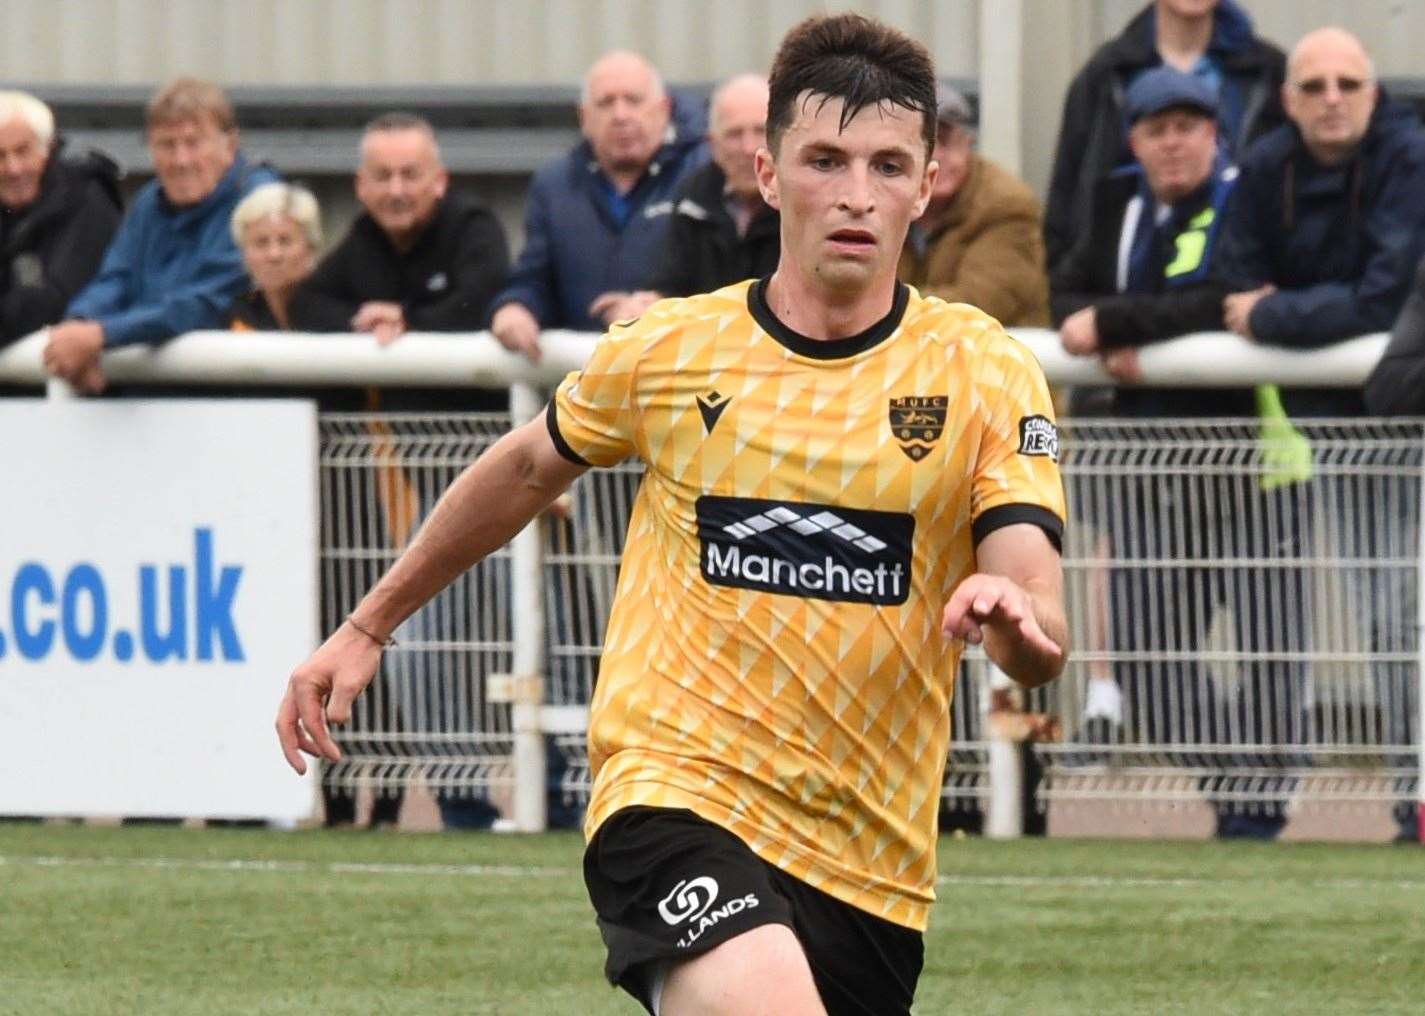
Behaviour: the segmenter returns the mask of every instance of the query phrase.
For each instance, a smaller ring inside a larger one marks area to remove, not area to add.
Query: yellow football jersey
[[[617,809],[635,805],[686,808],[740,836],[759,857],[839,899],[901,925],[923,930],[934,898],[936,820],[950,733],[950,706],[960,647],[939,633],[943,607],[956,584],[975,570],[975,542],[1004,523],[1036,522],[1058,542],[1065,510],[1050,397],[1037,361],[992,319],[967,305],[948,305],[900,285],[889,316],[858,337],[820,342],[794,333],[771,314],[759,281],[655,305],[643,317],[602,337],[585,368],[565,378],[549,407],[548,426],[562,455],[598,467],[638,455],[647,468],[633,511],[591,711],[589,746],[594,782],[586,829],[589,836]]]

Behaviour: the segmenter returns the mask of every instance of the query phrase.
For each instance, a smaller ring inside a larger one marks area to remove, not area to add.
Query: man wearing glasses
[[[1389,329],[1408,292],[1413,272],[1425,246],[1425,134],[1412,110],[1386,98],[1375,79],[1373,64],[1358,38],[1340,28],[1322,28],[1303,37],[1291,54],[1282,98],[1290,122],[1263,137],[1244,152],[1235,205],[1221,262],[1223,277],[1233,291],[1223,301],[1227,328],[1263,344],[1312,349],[1355,336]],[[1295,415],[1359,416],[1362,393],[1357,389],[1287,392],[1287,409]]]
[[[1357,37],[1339,28],[1322,28],[1303,37],[1290,56],[1282,98],[1290,123],[1260,138],[1243,157],[1219,270],[1230,291],[1223,304],[1226,327],[1258,343],[1295,348],[1317,348],[1359,335],[1389,330],[1404,304],[1425,243],[1425,134],[1412,110],[1387,98],[1376,82],[1372,62]],[[1373,566],[1346,575],[1347,599],[1356,605],[1355,626],[1366,635],[1373,656],[1369,673],[1393,743],[1406,743],[1413,673],[1381,656],[1385,651],[1413,647],[1414,590],[1405,574]],[[1378,555],[1382,544],[1413,546],[1415,508],[1389,478],[1369,481],[1328,471],[1314,483],[1326,505],[1344,506],[1320,520],[1330,555],[1351,560]],[[1364,415],[1363,390],[1359,387],[1284,390],[1274,412],[1294,416],[1347,417]],[[1300,532],[1310,526],[1310,487],[1281,488]],[[1317,456],[1298,434],[1298,449],[1276,457],[1279,467],[1296,455],[1296,480],[1312,477]],[[1394,812],[1403,840],[1416,838],[1416,815],[1401,786]],[[1280,687],[1266,691],[1266,701],[1285,701]],[[1264,480],[1271,479],[1271,457]]]

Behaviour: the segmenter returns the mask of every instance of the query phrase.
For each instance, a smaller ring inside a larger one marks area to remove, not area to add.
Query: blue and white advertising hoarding
[[[313,777],[299,778],[282,761],[272,726],[287,675],[317,642],[317,426],[313,403],[293,400],[46,401],[0,400],[0,651],[0,814],[306,818],[314,809]]]

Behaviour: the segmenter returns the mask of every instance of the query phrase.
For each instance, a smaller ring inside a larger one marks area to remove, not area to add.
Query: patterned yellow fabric
[[[741,283],[715,293],[658,303],[642,318],[603,337],[584,370],[565,378],[549,410],[550,431],[564,455],[602,466],[637,454],[648,468],[634,508],[592,708],[589,747],[595,777],[587,835],[619,808],[636,805],[687,808],[739,835],[761,858],[839,899],[907,927],[924,929],[934,897],[936,817],[950,734],[950,703],[960,647],[939,635],[940,613],[954,586],[974,570],[974,538],[1008,522],[1035,521],[1058,538],[1064,507],[1049,394],[1033,355],[975,308],[924,298],[902,286],[895,309],[874,334],[827,344],[782,332],[751,283]]]

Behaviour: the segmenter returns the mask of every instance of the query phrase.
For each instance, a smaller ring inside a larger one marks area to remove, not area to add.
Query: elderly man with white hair
[[[49,107],[34,96],[20,91],[0,91],[0,346],[61,319],[69,301],[94,275],[121,218],[116,165],[95,152],[76,158],[63,157],[55,135],[55,119]]]
[[[685,176],[704,161],[700,115],[670,98],[656,69],[639,54],[617,50],[600,58],[589,70],[582,90],[579,118],[584,140],[569,153],[540,168],[527,195],[524,249],[505,289],[496,298],[491,331],[505,347],[538,360],[540,330],[547,327],[599,331],[623,317],[630,295],[644,287],[668,230],[676,189]]]

